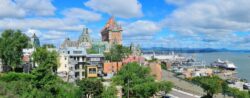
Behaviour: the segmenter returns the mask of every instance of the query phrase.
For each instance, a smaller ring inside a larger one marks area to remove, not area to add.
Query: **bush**
[[[33,77],[34,79],[34,76],[30,74],[21,73],[9,72],[11,73],[4,74],[0,76],[0,81],[10,82],[11,81],[21,81],[19,80],[24,81],[30,81]]]

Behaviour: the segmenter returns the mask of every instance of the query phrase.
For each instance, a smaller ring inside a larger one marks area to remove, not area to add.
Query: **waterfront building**
[[[113,44],[120,44],[121,46],[122,42],[122,30],[123,32],[121,25],[120,25],[116,22],[114,17],[111,17],[108,21],[104,27],[101,31],[102,41],[107,42],[112,45]]]
[[[183,73],[181,74],[183,74],[185,78],[189,78],[201,76],[212,76],[213,72],[214,71],[210,68],[184,68]]]

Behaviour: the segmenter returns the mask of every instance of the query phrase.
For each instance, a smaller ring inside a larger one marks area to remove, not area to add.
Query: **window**
[[[90,61],[100,61],[100,58],[90,58]]]
[[[81,51],[73,51],[73,54],[81,54],[83,52]]]
[[[79,76],[79,72],[75,72],[75,77],[78,78]]]
[[[89,68],[89,74],[96,74],[96,68]]]
[[[79,70],[79,65],[77,63],[75,66],[76,71],[78,68]]]
[[[68,51],[68,54],[70,54],[70,51]]]
[[[82,69],[85,69],[85,67],[86,66],[82,65]]]
[[[67,60],[67,57],[65,57],[65,60]]]
[[[79,57],[77,57],[77,61],[79,61]]]
[[[82,72],[82,76],[85,76],[85,72]]]

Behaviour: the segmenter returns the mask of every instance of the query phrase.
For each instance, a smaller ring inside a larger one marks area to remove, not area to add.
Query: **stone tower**
[[[79,46],[80,46],[84,47],[88,49],[91,48],[91,41],[92,43],[89,33],[88,28],[84,28],[82,33],[78,40]]]
[[[123,30],[122,29],[121,25],[117,25],[119,24],[115,21],[114,17],[111,17],[108,21],[104,27],[101,32],[102,40],[103,41],[107,42],[112,45],[113,44],[120,44],[121,46],[122,42],[122,34],[121,34]]]
[[[37,37],[35,33],[34,33],[31,38],[31,41],[32,47],[36,47],[34,48],[39,47],[40,47],[40,41],[38,37]]]

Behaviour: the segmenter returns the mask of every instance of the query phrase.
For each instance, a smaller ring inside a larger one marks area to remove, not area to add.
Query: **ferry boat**
[[[227,61],[223,61],[219,59],[218,60],[212,63],[211,62],[211,66],[218,67],[230,70],[235,70],[237,68],[234,64],[234,63]]]

